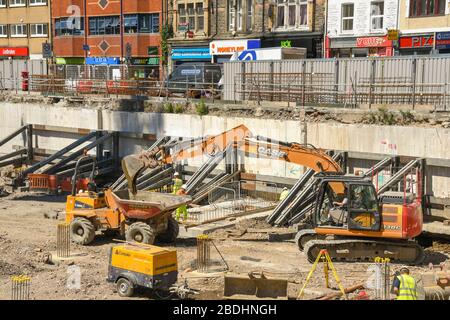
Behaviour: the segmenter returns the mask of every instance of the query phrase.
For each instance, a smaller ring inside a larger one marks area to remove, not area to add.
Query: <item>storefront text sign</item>
[[[421,36],[413,36],[401,37],[399,43],[401,48],[412,48],[429,47],[433,47],[434,37],[433,35],[423,35]]]
[[[436,35],[435,45],[436,49],[450,49],[450,32],[437,32]]]
[[[387,47],[392,46],[392,42],[385,37],[360,37],[362,38],[357,38],[357,39],[356,43],[357,47],[365,48],[372,47]]]
[[[0,56],[7,56],[11,57],[24,56],[28,56],[29,53],[28,48],[20,48],[2,47],[4,48],[0,48]]]
[[[231,55],[236,52],[239,52],[251,49],[256,49],[261,47],[261,42],[258,38],[254,40],[234,40],[212,41],[210,44],[210,55]]]

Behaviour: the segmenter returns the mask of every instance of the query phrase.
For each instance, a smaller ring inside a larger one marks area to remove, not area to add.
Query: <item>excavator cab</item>
[[[381,225],[381,212],[377,197],[376,191],[371,181],[355,177],[337,176],[324,178],[319,180],[316,204],[314,214],[315,224],[319,227],[329,227],[353,230],[380,231]],[[341,193],[336,193],[335,190],[342,190]]]

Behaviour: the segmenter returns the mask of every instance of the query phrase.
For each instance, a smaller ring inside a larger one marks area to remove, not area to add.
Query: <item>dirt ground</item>
[[[56,249],[56,225],[64,219],[64,197],[52,197],[25,194],[0,198],[0,299],[11,299],[11,276],[25,274],[31,276],[31,299],[121,299],[116,292],[113,284],[106,282],[109,252],[112,245],[117,244],[113,240],[100,234],[92,245],[83,247],[73,245],[71,251],[79,256],[72,261],[49,264],[43,262],[43,257]],[[289,282],[288,286],[289,296],[296,297],[311,267],[304,256],[291,241],[274,243],[261,241],[240,241],[228,239],[214,241],[227,263],[232,274],[246,274],[252,271],[263,271],[269,277],[286,278]],[[178,239],[176,243],[168,247],[177,249],[179,268],[179,280],[186,278],[192,288],[200,290],[200,294],[193,298],[198,299],[221,299],[223,294],[223,273],[202,274],[195,272],[196,246],[196,239]],[[360,283],[366,283],[372,274],[368,270],[370,263],[334,263],[345,288]],[[450,244],[437,244],[431,249],[427,249],[427,256],[424,266],[412,268],[413,274],[425,269],[429,262],[436,264],[448,260],[450,252]],[[308,285],[308,294],[325,293],[323,273],[319,269]],[[67,285],[69,275],[68,267],[79,266],[81,273],[81,289],[71,289]],[[145,292],[133,299],[147,299],[155,298],[151,292]],[[212,249],[211,258],[219,265],[221,260],[219,254]],[[332,287],[337,285],[332,281]]]

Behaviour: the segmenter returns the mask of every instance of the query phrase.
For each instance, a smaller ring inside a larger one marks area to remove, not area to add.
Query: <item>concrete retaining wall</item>
[[[25,124],[34,124],[95,130],[99,129],[152,135],[156,138],[164,135],[194,137],[215,134],[242,124],[246,125],[253,133],[279,140],[300,142],[302,138],[302,124],[296,121],[238,118],[225,118],[213,116],[205,116],[169,114],[121,112],[88,108],[71,108],[33,104],[0,103],[0,137],[3,137]],[[450,129],[389,126],[359,125],[324,123],[307,123],[307,142],[322,148],[372,153],[396,154],[404,156],[450,159]],[[283,176],[295,178],[303,172],[303,168],[296,165],[260,159],[246,158],[246,169],[250,172],[268,175]],[[37,146],[44,149],[57,150],[74,141],[81,135],[56,132],[38,132],[36,139]],[[435,167],[432,172],[436,175],[429,180],[428,192],[438,197],[450,197],[450,168]],[[125,155],[139,151],[149,146],[152,142],[130,138],[122,138],[120,144],[120,154]],[[10,146],[24,144],[20,136],[1,148],[0,152],[4,153],[12,151]],[[199,165],[204,159],[196,159],[188,164]]]

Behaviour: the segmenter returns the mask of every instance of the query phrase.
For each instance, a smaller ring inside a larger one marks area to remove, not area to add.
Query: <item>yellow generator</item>
[[[108,276],[107,281],[116,283],[118,294],[123,297],[128,297],[132,296],[136,288],[149,288],[155,290],[169,290],[177,281],[178,271],[176,250],[171,250],[150,245],[133,243],[115,246],[111,248]]]

